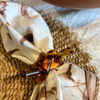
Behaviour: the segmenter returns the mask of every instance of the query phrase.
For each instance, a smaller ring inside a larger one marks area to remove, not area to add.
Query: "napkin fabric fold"
[[[11,56],[19,59],[28,64],[32,64],[36,61],[38,57],[41,52],[47,53],[49,50],[53,50],[53,41],[52,37],[50,33],[50,31],[47,25],[39,13],[38,13],[33,9],[25,5],[12,2],[9,2],[1,1],[0,6],[0,18],[4,25],[1,28],[1,34],[3,41],[4,46],[6,50]]]
[[[25,5],[12,2],[2,1],[0,1],[0,20],[1,20],[3,24],[1,28],[1,34],[3,41],[3,42],[5,49],[8,53],[10,55],[13,57],[17,58],[28,64],[32,64],[37,61],[38,58],[41,53],[41,52],[46,53],[50,50],[53,50],[53,40],[49,29],[47,25],[39,13],[38,13],[33,9]],[[32,95],[31,100],[99,100],[100,96],[99,87],[100,89],[99,83],[99,79],[93,74],[87,71],[80,69],[78,66],[71,64],[66,63],[55,70],[51,71],[50,72],[46,80],[40,84],[37,85],[34,90]]]
[[[98,100],[100,99],[99,84],[99,79],[93,74],[87,71],[83,70],[77,66],[69,63],[69,64],[67,63],[65,64],[53,71],[51,71],[49,75],[45,81],[41,84],[37,85],[33,92],[31,99],[32,100]]]

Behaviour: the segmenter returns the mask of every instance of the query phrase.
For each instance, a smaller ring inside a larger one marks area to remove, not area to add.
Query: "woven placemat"
[[[8,55],[3,46],[1,36],[0,37],[0,100],[30,100],[31,95],[35,86],[37,86],[34,83],[34,79],[33,77],[25,79],[23,79],[20,75],[21,71],[30,67],[26,64],[22,62],[17,59],[13,58],[12,57]],[[62,22],[59,21],[54,19],[49,15],[46,15],[43,11],[39,11],[39,12],[42,16],[48,25],[51,31],[52,37],[53,35],[54,45],[54,49],[59,52],[60,51],[65,48],[68,47],[72,48],[74,52],[63,59],[62,60],[63,63],[68,62],[75,64],[86,70],[88,70],[96,74],[97,72],[96,68],[91,65],[90,62],[92,58],[91,57],[87,52],[85,52],[81,49],[82,43],[78,41],[76,37],[72,31],[71,33],[68,27],[64,27]]]

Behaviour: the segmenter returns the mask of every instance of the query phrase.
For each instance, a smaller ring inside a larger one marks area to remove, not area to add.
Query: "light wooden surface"
[[[84,9],[87,8],[85,9],[92,8],[99,8],[100,6],[100,0],[43,0],[45,1],[55,5],[60,6],[66,8],[79,9]]]

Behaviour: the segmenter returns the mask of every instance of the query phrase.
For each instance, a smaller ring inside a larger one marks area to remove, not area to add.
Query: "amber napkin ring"
[[[35,63],[31,66],[31,68],[24,70],[21,74],[22,77],[29,77],[34,75],[35,77],[34,81],[36,82],[34,83],[40,83],[44,81],[47,77],[49,73],[49,71],[54,70],[52,69],[56,69],[56,68],[61,66],[61,64],[60,60],[64,57],[70,54],[71,52],[72,54],[72,50],[70,48],[66,48],[59,53],[55,52],[57,51],[52,50],[50,51],[45,55],[44,59],[41,60]]]

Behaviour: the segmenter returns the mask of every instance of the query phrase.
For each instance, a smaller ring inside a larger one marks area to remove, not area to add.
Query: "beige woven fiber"
[[[13,58],[12,57],[8,55],[3,46],[1,36],[0,37],[0,100],[30,100],[31,95],[35,86],[34,82],[34,78],[32,76],[31,78],[23,79],[20,75],[21,71],[23,71],[23,70],[28,68],[30,67],[26,64],[22,62],[17,59]],[[78,41],[76,37],[72,31],[71,33],[68,27],[64,27],[62,23],[59,21],[55,20],[49,15],[45,15],[43,11],[39,11],[39,12],[43,17],[44,19],[47,23],[51,31],[52,37],[53,35],[54,43],[54,49],[58,51],[58,52],[63,49],[67,47],[68,47],[72,48],[73,52],[73,53],[69,55],[63,59],[62,58],[63,63],[68,62],[73,63],[81,67],[94,73],[98,72],[97,71],[95,67],[91,66],[90,62],[92,58],[91,57],[88,53],[85,52],[81,49],[82,43]]]

